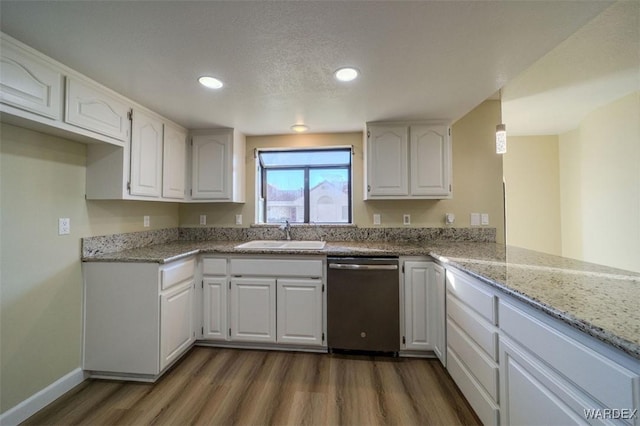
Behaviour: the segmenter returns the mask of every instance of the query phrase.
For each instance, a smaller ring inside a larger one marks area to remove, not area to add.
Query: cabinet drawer
[[[464,330],[469,337],[491,357],[494,361],[498,362],[498,329],[490,324],[456,298],[449,294],[447,297],[447,314],[458,326]]]
[[[242,275],[265,276],[290,277],[290,276],[307,277],[323,277],[323,260],[315,259],[304,259],[288,260],[276,258],[254,259],[246,259],[242,258],[234,259],[230,259],[230,273],[235,276]]]
[[[461,361],[457,354],[449,349],[447,360],[447,369],[455,382],[484,425],[499,425],[499,408],[491,398],[482,388],[477,382]]]
[[[496,402],[498,399],[498,389],[499,385],[498,378],[498,365],[490,358],[476,345],[472,341],[468,335],[449,319],[447,323],[448,348],[454,351],[458,356],[459,360],[463,362],[479,383]]]
[[[170,287],[193,277],[195,272],[195,259],[190,259],[188,260],[168,265],[161,270],[161,289],[165,290]]]
[[[539,320],[508,303],[501,301],[499,305],[502,330],[548,364],[565,376],[565,377],[608,407],[615,408],[640,408],[638,390],[640,386],[640,377],[636,374],[621,366]]]
[[[453,294],[492,324],[497,325],[497,298],[490,292],[484,289],[478,284],[474,283],[472,279],[460,274],[447,270],[446,274],[447,280],[447,291]]]
[[[204,258],[202,261],[202,271],[203,275],[227,275],[227,259],[221,258]]]

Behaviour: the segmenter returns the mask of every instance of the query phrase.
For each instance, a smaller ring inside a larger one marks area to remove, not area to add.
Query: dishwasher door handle
[[[368,264],[346,264],[330,263],[329,266],[330,269],[353,270],[398,270],[398,265],[384,264],[372,265]]]

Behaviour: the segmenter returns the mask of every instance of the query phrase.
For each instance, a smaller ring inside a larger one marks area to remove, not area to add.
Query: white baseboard
[[[0,425],[5,426],[14,426],[24,421],[55,400],[84,381],[87,377],[81,368],[77,368],[40,391],[0,415]]]

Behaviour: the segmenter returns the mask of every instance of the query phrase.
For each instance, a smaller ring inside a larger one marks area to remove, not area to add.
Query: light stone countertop
[[[244,250],[234,248],[243,241],[177,241],[83,258],[83,261],[122,262],[150,262],[162,264],[200,253],[211,254],[266,254],[348,256],[431,256],[446,266],[452,266],[602,341],[640,360],[640,273],[636,273],[523,249],[491,243],[457,242],[412,243],[372,242],[328,242],[323,250]]]

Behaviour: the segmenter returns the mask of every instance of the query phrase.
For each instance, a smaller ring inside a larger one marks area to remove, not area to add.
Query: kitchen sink
[[[326,243],[325,241],[314,241],[292,240],[255,240],[235,246],[235,248],[240,249],[271,250],[319,250],[324,248]]]

